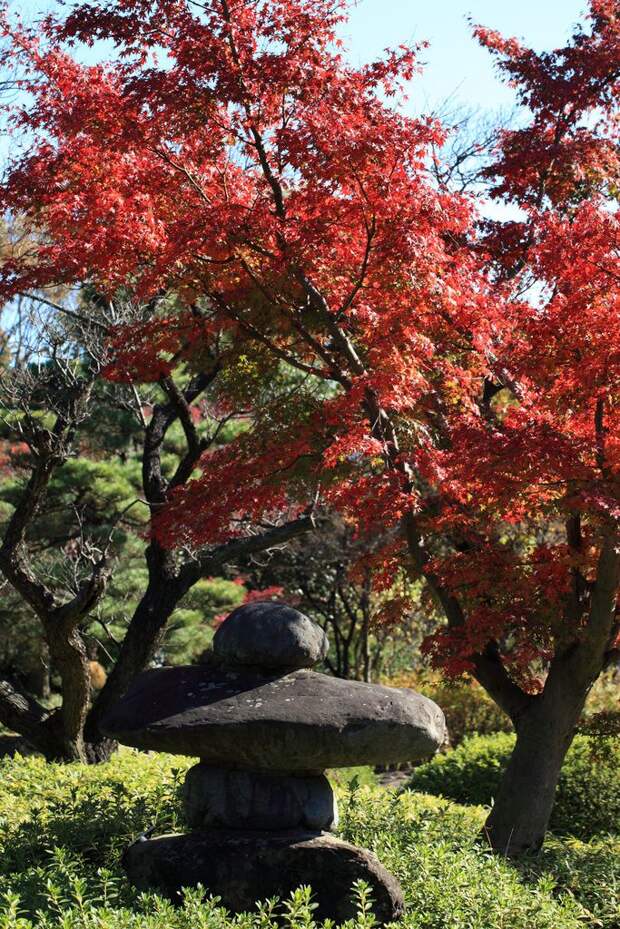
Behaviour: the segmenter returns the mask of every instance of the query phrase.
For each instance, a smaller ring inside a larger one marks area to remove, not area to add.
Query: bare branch
[[[65,315],[88,325],[96,328],[106,334],[110,333],[110,327],[90,317],[88,317],[74,310],[68,308],[56,302],[37,294],[25,292],[18,295],[43,304]]]
[[[196,562],[190,562],[182,569],[182,573],[197,580],[203,576],[211,574],[225,565],[233,563],[237,560],[284,544],[292,539],[312,530],[315,524],[312,515],[306,515],[297,519],[263,532],[232,540],[217,547],[201,553],[197,557]]]

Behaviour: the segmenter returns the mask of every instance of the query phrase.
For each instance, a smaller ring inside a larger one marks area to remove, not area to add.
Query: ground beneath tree
[[[385,769],[376,769],[376,780],[378,785],[382,787],[399,789],[406,786],[411,776],[414,766],[408,765],[406,766],[391,766]]]

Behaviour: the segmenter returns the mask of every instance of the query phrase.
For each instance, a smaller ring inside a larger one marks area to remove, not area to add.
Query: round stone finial
[[[327,655],[328,641],[325,632],[315,623],[299,611],[285,604],[265,601],[246,604],[234,610],[218,629],[213,640],[213,652],[218,657],[232,664],[256,666],[267,669],[277,669],[284,668],[292,670],[312,667]]]

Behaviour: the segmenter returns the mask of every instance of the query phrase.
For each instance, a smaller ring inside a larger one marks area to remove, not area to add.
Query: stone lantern
[[[257,900],[275,896],[284,897],[301,884],[311,884],[318,905],[317,917],[343,921],[355,914],[350,885],[360,877],[371,885],[376,918],[382,923],[396,919],[404,909],[401,886],[371,853],[340,840],[330,833],[337,823],[336,803],[325,769],[415,761],[431,756],[444,741],[445,723],[442,712],[432,701],[412,691],[343,680],[308,670],[326,655],[329,642],[321,628],[300,612],[283,604],[260,602],[238,607],[215,633],[212,660],[206,665],[161,668],[144,672],[103,721],[106,733],[127,746],[199,757],[200,762],[188,771],[184,787],[185,813],[192,832],[140,839],[126,850],[123,863],[130,879],[140,889],[154,888],[175,900],[181,888],[201,884],[233,911],[252,909]]]

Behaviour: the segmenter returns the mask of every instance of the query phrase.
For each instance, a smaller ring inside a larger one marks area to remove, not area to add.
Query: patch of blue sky
[[[513,92],[496,78],[490,55],[473,40],[468,19],[521,39],[528,45],[538,50],[563,46],[577,22],[582,21],[587,4],[584,0],[434,0],[360,0],[352,5],[350,19],[341,31],[353,63],[360,64],[378,57],[385,48],[408,42],[428,41],[431,46],[420,55],[427,67],[411,89],[410,104],[419,113],[440,108],[446,100],[453,99],[488,110],[510,106],[514,99]],[[12,0],[10,7],[32,23],[59,5],[53,0]],[[83,49],[79,55],[85,62],[113,56],[112,43],[98,42],[93,49]]]
[[[510,109],[514,102],[514,92],[498,79],[491,56],[473,40],[468,20],[516,37],[537,51],[564,46],[578,21],[582,23],[587,0],[437,0],[362,0],[353,7],[349,24],[342,30],[354,63],[361,63],[379,56],[384,48],[403,43],[429,42],[429,47],[422,52],[420,57],[425,66],[423,74],[415,79],[410,89],[410,106],[416,113],[440,110],[448,100],[484,110]]]

